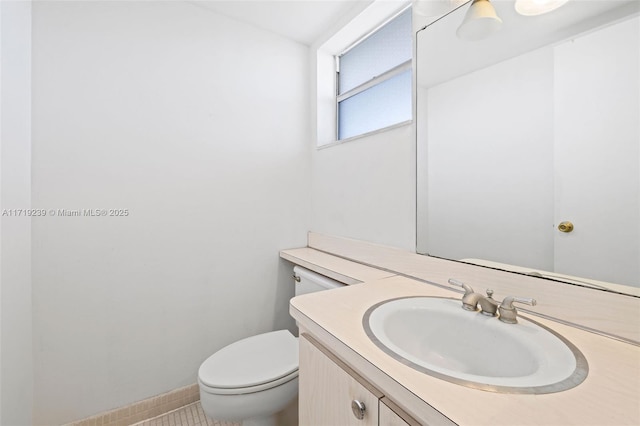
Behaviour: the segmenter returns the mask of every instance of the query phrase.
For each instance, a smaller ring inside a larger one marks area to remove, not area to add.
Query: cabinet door
[[[300,348],[299,371],[299,414],[300,426],[378,426],[378,400],[381,395],[377,395],[362,383],[362,379],[357,380],[354,373],[349,374],[338,364],[339,360],[330,357],[322,351],[304,335],[299,338]],[[365,406],[364,419],[358,419],[351,408],[354,401],[358,401]]]
[[[397,405],[385,397],[380,400],[379,407],[379,424],[382,426],[420,426],[422,425],[397,406]]]
[[[384,404],[380,404],[379,419],[380,425],[389,426],[409,426],[409,423],[406,422],[386,405]]]

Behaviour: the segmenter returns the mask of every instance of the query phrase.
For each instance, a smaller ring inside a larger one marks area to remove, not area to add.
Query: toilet
[[[275,426],[276,414],[289,405],[298,394],[298,339],[287,330],[279,330],[242,339],[219,350],[204,361],[198,370],[198,380],[202,409],[212,419],[242,422],[242,426]],[[295,296],[345,286],[343,284],[296,265],[293,272],[296,283]]]

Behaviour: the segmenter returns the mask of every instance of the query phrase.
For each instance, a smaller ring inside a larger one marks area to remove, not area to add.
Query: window
[[[362,39],[345,52],[337,57],[337,139],[342,140],[412,120],[412,76],[411,71],[412,49],[412,31],[411,8],[407,8],[374,32]]]

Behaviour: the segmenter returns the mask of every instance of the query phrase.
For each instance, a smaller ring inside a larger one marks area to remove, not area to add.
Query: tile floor
[[[240,426],[239,423],[220,421],[213,420],[205,416],[199,401],[198,401],[154,418],[137,423],[133,426]]]

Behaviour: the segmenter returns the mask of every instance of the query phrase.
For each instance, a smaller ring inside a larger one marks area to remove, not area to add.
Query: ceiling
[[[539,48],[567,40],[575,36],[631,16],[636,16],[640,10],[640,2],[636,0],[593,0],[571,1],[556,11],[543,15],[532,17],[527,17],[517,14],[513,6],[515,0],[493,0],[492,2],[503,23],[502,30],[486,39],[472,42],[461,40],[456,36],[456,30],[462,21],[468,7],[462,7],[419,32],[417,36],[417,54],[418,84],[427,88],[471,72]]]
[[[364,5],[371,3],[371,0],[233,0],[196,0],[192,2],[218,13],[275,33],[306,45],[311,45],[322,37],[346,17],[351,15],[354,10],[361,10]]]

